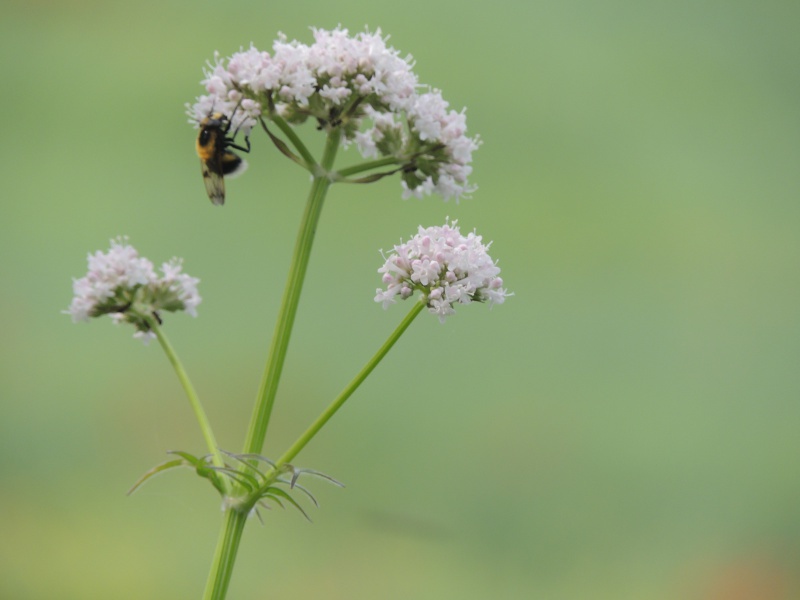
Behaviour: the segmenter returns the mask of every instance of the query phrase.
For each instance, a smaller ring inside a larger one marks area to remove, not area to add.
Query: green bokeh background
[[[0,55],[3,93],[0,309],[3,319],[0,394],[0,597],[14,599],[200,598],[220,522],[219,501],[210,487],[187,471],[158,477],[131,498],[126,489],[171,448],[202,453],[203,443],[181,390],[158,345],[144,347],[107,321],[75,326],[61,313],[70,301],[71,279],[85,273],[85,256],[121,233],[154,262],[182,255],[188,272],[202,279],[200,317],[168,316],[167,329],[206,405],[223,446],[238,450],[244,436],[309,182],[256,131],[249,173],[228,185],[228,205],[217,210],[206,199],[183,105],[200,93],[201,67],[216,49],[227,55],[252,42],[267,50],[278,31],[310,43],[309,27],[382,28],[397,49],[414,55],[420,80],[441,89],[454,108],[468,107],[468,127],[485,141],[474,157],[474,198],[447,204],[436,198],[401,200],[398,179],[331,190],[323,216],[265,454],[277,456],[344,385],[406,313],[402,304],[384,312],[373,300],[381,249],[449,215],[493,241],[492,251],[514,296],[502,307],[469,306],[443,325],[422,316],[348,405],[296,461],[346,481],[345,491],[312,483],[322,505],[310,526],[297,513],[277,510],[246,531],[230,594],[232,600],[279,598],[726,599],[747,591],[760,600],[799,597],[793,573],[800,565],[800,243],[800,81],[797,1],[677,1],[403,2],[5,2],[0,5]]]

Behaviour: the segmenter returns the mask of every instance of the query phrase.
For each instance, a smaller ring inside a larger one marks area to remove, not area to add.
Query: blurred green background
[[[217,49],[225,56],[251,43],[268,50],[278,30],[310,44],[310,27],[382,28],[393,46],[414,56],[421,81],[442,89],[453,108],[468,107],[468,127],[485,141],[475,156],[473,181],[481,188],[461,204],[401,199],[397,178],[361,187],[334,187],[325,207],[265,454],[277,456],[348,381],[407,312],[402,304],[384,312],[373,300],[381,249],[449,216],[486,237],[514,296],[500,308],[468,307],[443,325],[422,316],[332,423],[296,461],[344,480],[344,491],[312,482],[322,505],[311,526],[293,511],[274,511],[246,531],[230,594],[232,600],[279,598],[756,599],[799,598],[794,573],[800,565],[800,243],[800,43],[797,1],[595,1],[403,2],[29,2],[4,0],[0,9],[3,110],[0,309],[4,315],[0,391],[0,597],[14,599],[200,598],[220,522],[219,500],[209,486],[186,470],[156,478],[131,498],[124,491],[171,448],[201,453],[204,445],[178,384],[158,345],[144,347],[108,321],[75,326],[61,312],[71,301],[71,278],[85,274],[85,256],[121,233],[155,263],[182,255],[189,273],[202,279],[200,317],[168,316],[167,330],[206,404],[222,446],[236,450],[242,444],[307,189],[308,179],[255,131],[249,173],[228,184],[228,204],[217,210],[206,198],[183,105],[200,93],[201,68]]]

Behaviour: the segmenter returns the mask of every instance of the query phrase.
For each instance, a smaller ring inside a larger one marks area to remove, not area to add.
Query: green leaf
[[[213,466],[208,468],[215,471],[216,471],[232,479],[244,487],[250,492],[259,487],[260,483],[256,478],[248,474],[229,467],[219,467]]]
[[[295,482],[300,475],[306,474],[320,478],[325,480],[335,485],[344,489],[345,485],[332,477],[318,471],[310,469],[295,469],[296,476],[292,477]]]
[[[181,451],[170,451],[167,453],[178,455],[184,459],[184,464],[189,463],[185,466],[194,466],[196,473],[201,477],[208,479],[218,492],[223,496],[226,492],[225,487],[214,467],[208,464],[209,455],[201,457],[197,457],[187,452]]]
[[[153,476],[171,468],[183,466],[186,466],[185,461],[181,459],[176,459],[164,463],[153,468],[145,473],[128,491],[126,495],[130,495],[136,491],[144,482]]]
[[[318,509],[319,503],[313,495],[308,489],[303,486],[299,484],[295,484],[291,489],[296,489],[304,493]]]
[[[311,170],[304,160],[292,152],[288,145],[284,141],[277,137],[270,131],[262,118],[259,119],[262,127],[269,136],[273,143],[280,152],[293,161],[308,170]]]
[[[352,179],[342,179],[341,181],[345,183],[363,184],[375,182],[385,177],[390,176],[402,170],[402,167],[390,171],[368,175],[360,178]]]
[[[281,502],[275,497],[278,496],[284,499],[289,502],[310,522],[313,522],[306,512],[297,502],[294,498],[282,489],[275,487],[267,488],[268,494],[264,494],[271,497],[275,500],[282,506]]]
[[[283,504],[280,499],[273,495],[268,493],[266,493],[261,497],[264,498],[268,498],[272,500],[279,506],[282,508],[285,508]],[[267,505],[265,504],[265,506],[269,506]]]
[[[195,467],[206,464],[204,458],[199,458],[189,453],[182,451],[176,451],[175,450],[166,452],[169,454],[173,454],[181,457],[187,462]]]
[[[222,449],[221,452],[237,461],[258,475],[260,483],[266,480],[265,474],[249,461],[259,461],[264,462],[274,468],[274,462],[258,454],[236,454]],[[259,483],[253,486],[258,487]]]

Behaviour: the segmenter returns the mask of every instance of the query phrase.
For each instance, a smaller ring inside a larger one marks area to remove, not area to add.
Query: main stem
[[[244,447],[243,453],[258,453],[262,450],[294,322],[316,228],[323,205],[326,191],[330,184],[326,178],[315,177],[313,181],[301,226],[296,242],[294,254],[269,352],[266,366],[263,374]]]
[[[225,513],[223,524],[205,590],[203,600],[224,600],[228,591],[235,559],[246,521],[248,517],[247,513],[228,508]]]
[[[245,453],[260,453],[262,450],[294,322],[316,230],[326,194],[331,183],[328,174],[332,166],[339,143],[339,131],[329,133],[321,167],[314,177],[296,242],[290,270],[273,335],[266,366],[263,374],[243,451]]]
[[[295,245],[293,256],[264,372],[259,389],[244,446],[244,453],[260,453],[263,446],[294,322],[316,230],[326,195],[331,182],[329,177],[340,142],[340,131],[334,130],[328,134],[322,161],[319,165],[314,165],[314,177]],[[225,600],[239,545],[247,517],[247,511],[233,503],[225,509],[225,516],[206,587],[204,600]]]

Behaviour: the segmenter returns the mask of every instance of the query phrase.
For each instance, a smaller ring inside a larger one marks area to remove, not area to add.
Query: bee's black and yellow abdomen
[[[222,156],[221,165],[223,175],[233,175],[238,173],[243,167],[245,163],[241,157],[234,153],[227,150]]]

